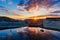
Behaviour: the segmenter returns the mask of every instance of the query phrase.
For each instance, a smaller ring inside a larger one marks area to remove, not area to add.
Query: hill
[[[20,20],[13,19],[8,17],[2,16],[0,16],[0,22],[18,22]]]

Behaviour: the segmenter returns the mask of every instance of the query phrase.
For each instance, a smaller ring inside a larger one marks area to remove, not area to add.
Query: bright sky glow
[[[60,15],[60,0],[42,0],[44,1],[38,0],[0,0],[0,16],[8,16],[14,18],[20,19],[21,18],[27,18],[33,16],[46,15]],[[56,14],[55,12],[56,10]]]

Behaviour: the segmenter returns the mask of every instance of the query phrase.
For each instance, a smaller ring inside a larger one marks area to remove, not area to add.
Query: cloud
[[[55,10],[57,11],[51,12],[52,13],[60,13],[60,10]]]
[[[51,15],[56,15],[60,16],[60,10],[56,10],[51,12],[50,11]]]
[[[11,1],[7,3],[10,5],[13,3]]]
[[[10,10],[12,9],[8,9],[4,6],[0,6],[0,11],[1,9],[4,13],[2,13],[3,15],[5,13],[6,15],[11,15],[22,16],[16,13],[18,12],[14,11]],[[1,14],[1,13],[0,13],[0,14]]]
[[[0,5],[0,10],[2,10],[6,12],[9,12],[9,9],[5,8],[7,7],[1,6]]]
[[[1,0],[3,2],[7,0]]]
[[[20,6],[29,6],[24,9],[29,10],[33,8],[34,6],[35,8],[34,9],[38,7],[36,6],[40,7],[44,6],[48,8],[49,8],[54,5],[60,2],[60,0],[28,0],[26,3],[26,0],[21,0],[19,4],[17,5]]]

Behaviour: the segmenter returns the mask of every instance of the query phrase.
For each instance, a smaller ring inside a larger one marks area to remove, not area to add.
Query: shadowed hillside
[[[0,30],[4,29],[8,29],[15,28],[24,27],[28,25],[22,20],[18,20],[7,17],[1,17],[0,15]]]
[[[7,22],[18,22],[20,20],[13,19],[8,17],[4,17],[0,16],[0,22],[4,21]]]

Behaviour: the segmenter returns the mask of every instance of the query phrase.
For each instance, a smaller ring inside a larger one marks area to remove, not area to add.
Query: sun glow
[[[38,20],[37,17],[34,17],[33,20],[36,20],[34,21]]]
[[[32,7],[29,11],[25,11],[27,10],[24,11],[32,14],[32,16],[44,15],[46,15],[50,14],[50,10],[47,10],[49,9],[42,7],[44,8],[37,8],[39,7],[35,8]]]

